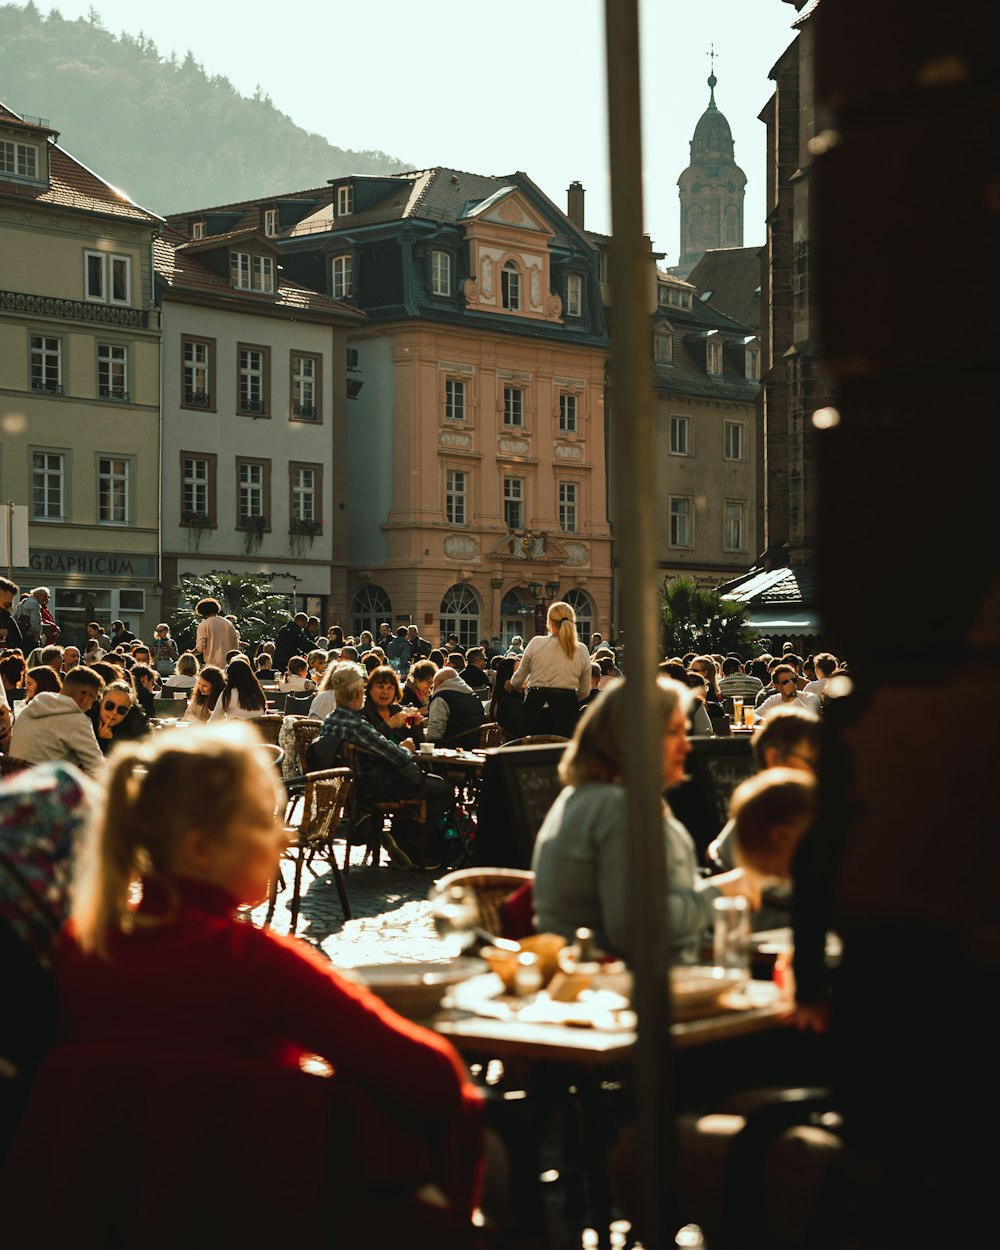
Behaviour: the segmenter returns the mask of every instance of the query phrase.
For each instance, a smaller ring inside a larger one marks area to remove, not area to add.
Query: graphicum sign
[[[123,578],[156,578],[156,557],[143,555],[86,553],[64,553],[36,549],[29,554],[29,566],[32,572]]]

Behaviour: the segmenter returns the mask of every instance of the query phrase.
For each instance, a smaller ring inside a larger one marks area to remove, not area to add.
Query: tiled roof
[[[817,591],[815,569],[811,561],[797,566],[781,567],[765,571],[757,570],[743,578],[719,588],[724,599],[734,602],[754,605],[801,604],[812,605],[816,603]]]
[[[261,236],[258,224],[242,226],[223,233],[210,235],[200,239],[185,239],[184,243],[180,245],[187,251],[191,252],[212,250],[238,240],[247,240],[251,238],[255,238],[277,254],[280,252],[271,239]]]
[[[163,219],[137,205],[123,192],[112,186],[55,143],[48,143],[49,183],[48,188],[12,181],[0,181],[0,196],[14,195],[20,200],[29,199],[35,203],[81,212],[94,213],[155,225]],[[17,123],[39,135],[55,134],[49,127],[23,122],[19,115],[0,104],[0,117],[9,122]]]
[[[659,312],[653,324],[668,325],[673,332],[672,361],[669,365],[657,364],[655,368],[655,383],[657,391],[752,402],[757,395],[758,385],[747,381],[741,366],[743,361],[724,348],[728,342],[741,341],[750,334],[749,328],[694,298],[691,310],[672,308]],[[723,336],[723,371],[721,376],[709,376],[706,371],[706,352],[703,340],[713,329]]]
[[[279,280],[277,293],[273,294],[234,289],[229,281],[200,262],[185,245],[189,241],[180,232],[167,228],[154,242],[154,265],[157,278],[175,290],[238,299],[254,305],[272,306],[278,309],[295,309],[340,314],[355,320],[364,320],[364,314],[355,308],[285,279]]]
[[[761,248],[757,247],[709,250],[697,263],[689,275],[689,280],[701,292],[712,292],[704,302],[756,331],[760,329]]]

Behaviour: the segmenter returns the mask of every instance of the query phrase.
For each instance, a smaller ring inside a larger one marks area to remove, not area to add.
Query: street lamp
[[[531,581],[526,585],[535,602],[535,636],[541,635],[546,632],[546,617],[548,603],[555,599],[559,589],[559,581],[547,581],[544,586],[539,581]]]

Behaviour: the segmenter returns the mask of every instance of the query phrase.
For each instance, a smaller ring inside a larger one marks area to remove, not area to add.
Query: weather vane
[[[715,57],[714,46],[714,41],[710,46],[710,53],[708,54],[710,57],[710,71],[714,76],[714,61]]]

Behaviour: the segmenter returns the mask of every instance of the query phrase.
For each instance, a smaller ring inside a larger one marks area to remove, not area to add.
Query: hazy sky
[[[479,0],[440,0],[428,6],[408,0],[300,0],[286,7],[249,0],[236,8],[195,0],[60,0],[56,7],[67,20],[85,16],[92,6],[110,32],[146,33],[164,56],[191,51],[209,74],[224,74],[245,95],[259,85],[297,124],[344,148],[382,150],[416,168],[441,165],[488,175],[523,170],[562,208],[570,181],[581,180],[587,192],[586,225],[597,231],[610,232],[603,0],[506,0],[501,6]],[[773,92],[767,73],[794,37],[795,7],[780,0],[641,0],[645,229],[670,265],[678,259],[677,177],[688,163],[690,135],[708,102],[709,47],[715,45],[716,101],[733,130],[737,161],[747,174],[745,244],[764,242],[764,126],[756,117]],[[73,151],[72,118],[54,119],[66,148]]]

